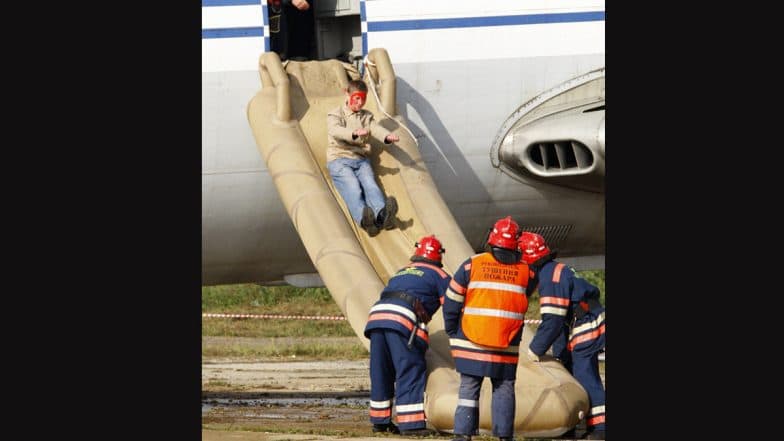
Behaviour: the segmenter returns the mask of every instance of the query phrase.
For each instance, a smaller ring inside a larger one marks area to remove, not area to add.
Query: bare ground
[[[399,440],[411,439],[385,434],[373,434],[368,418],[369,376],[369,359],[353,360],[299,360],[295,358],[256,360],[202,358],[202,441],[330,441],[376,441],[380,438]],[[203,337],[203,346],[231,344],[259,348],[265,345],[280,344],[284,339],[213,337]],[[330,344],[340,341],[355,342],[356,337],[325,338]],[[428,436],[431,439],[452,439],[450,434]],[[478,441],[495,439],[488,437],[474,437]]]
[[[242,441],[261,440],[265,441],[352,438],[373,436],[368,419],[366,399],[369,395],[369,359],[353,360],[299,360],[294,357],[283,359],[248,360],[222,358],[202,358],[202,440],[238,440]],[[222,345],[242,346],[256,349],[275,344],[291,343],[284,339],[203,337],[203,346]],[[343,342],[356,343],[356,337],[322,338],[325,345]]]
[[[296,361],[292,359],[290,361],[253,362],[249,361],[202,361],[202,391],[267,392],[349,392],[366,391],[369,395],[369,360],[351,361]]]

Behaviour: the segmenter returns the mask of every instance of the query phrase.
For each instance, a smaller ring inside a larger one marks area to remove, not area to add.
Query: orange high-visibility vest
[[[500,263],[489,253],[484,253],[471,258],[470,280],[467,288],[461,325],[461,329],[467,338],[475,343],[488,346],[506,348],[523,324],[528,305],[526,290],[530,268],[523,262],[509,265]]]

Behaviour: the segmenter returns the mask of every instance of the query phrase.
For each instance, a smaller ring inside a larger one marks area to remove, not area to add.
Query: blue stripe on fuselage
[[[257,5],[261,5],[261,0],[202,0],[202,7],[227,6]]]
[[[263,37],[263,27],[244,27],[242,28],[226,28],[202,29],[202,39],[223,38],[250,37]]]
[[[594,21],[605,21],[605,11],[584,12],[505,16],[449,18],[437,19],[367,22],[368,32],[401,31],[414,30],[502,26],[559,23]],[[263,35],[263,27],[247,27],[243,28],[202,29],[202,39],[217,38],[246,37],[257,37]],[[240,4],[239,2],[252,0],[203,0],[203,3],[225,3]],[[253,0],[252,4],[258,4],[258,0]],[[367,35],[363,35],[364,40]]]
[[[449,18],[435,19],[368,22],[368,32],[398,31],[432,29],[461,28],[499,26],[522,25],[553,23],[561,23],[605,20],[605,11],[594,11],[592,12],[583,12],[502,16]]]

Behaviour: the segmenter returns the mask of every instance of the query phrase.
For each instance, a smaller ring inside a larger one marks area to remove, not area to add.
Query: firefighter
[[[456,369],[460,374],[461,380],[454,420],[454,441],[469,441],[478,430],[480,389],[484,377],[489,377],[492,384],[492,434],[504,441],[513,441],[515,413],[515,384],[519,347],[523,330],[524,318],[528,305],[526,290],[529,274],[528,265],[521,261],[518,246],[519,225],[508,216],[497,221],[487,237],[486,252],[471,257],[464,262],[455,273],[444,300],[443,311],[446,332],[450,338],[450,346]]]
[[[422,238],[417,242],[409,263],[390,278],[378,301],[371,308],[364,334],[370,341],[370,376],[371,382],[370,421],[373,425],[373,432],[391,432],[406,436],[426,436],[433,432],[426,428],[426,416],[424,410],[424,394],[426,374],[425,353],[429,345],[428,323],[433,315],[440,307],[451,278],[442,268],[442,256],[445,251],[438,239],[431,235]],[[391,422],[393,395],[398,426]]]
[[[527,351],[527,357],[536,363],[552,344],[554,356],[563,361],[565,366],[586,391],[590,401],[590,408],[586,422],[586,439],[605,439],[606,428],[605,417],[605,392],[598,369],[598,354],[605,349],[605,309],[599,300],[599,289],[579,276],[572,268],[556,261],[556,251],[551,251],[541,235],[529,232],[522,232],[519,242],[523,261],[529,265],[536,276],[532,287],[538,285],[542,321]]]

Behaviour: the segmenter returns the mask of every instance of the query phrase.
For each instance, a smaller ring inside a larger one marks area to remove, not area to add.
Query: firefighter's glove
[[[526,354],[530,361],[534,362],[538,362],[540,361],[540,357],[534,353],[532,351],[529,347],[527,350],[527,354]]]

